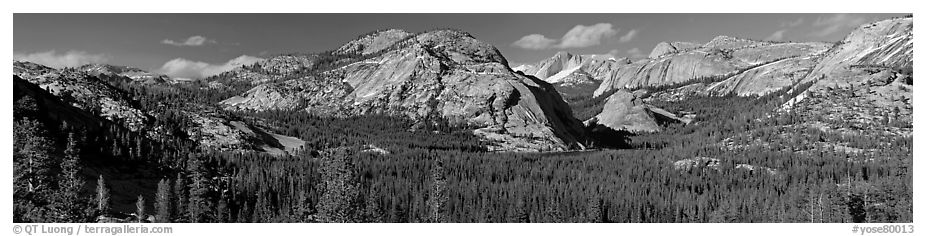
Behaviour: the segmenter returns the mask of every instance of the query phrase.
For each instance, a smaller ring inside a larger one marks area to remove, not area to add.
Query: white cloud
[[[820,29],[811,34],[814,36],[821,37],[828,36],[841,30],[845,28],[853,28],[865,23],[866,19],[863,17],[857,17],[847,14],[844,13],[840,14],[836,14],[831,17],[820,17],[814,22],[813,26],[820,28]]]
[[[165,63],[159,70],[162,73],[175,78],[204,78],[222,73],[244,65],[249,65],[264,60],[261,58],[243,55],[222,64],[214,64],[198,61],[194,61],[182,58],[175,58]]]
[[[559,40],[552,39],[540,34],[533,34],[527,35],[511,44],[512,46],[526,49],[537,50],[555,48],[579,48],[599,45],[603,40],[617,36],[618,30],[613,29],[611,23],[599,23],[591,26],[577,25],[571,29]]]
[[[549,48],[555,44],[556,40],[550,39],[542,35],[538,34],[532,34],[523,37],[512,44],[512,46],[518,47],[520,48],[536,50],[545,49]]]
[[[637,29],[633,29],[623,36],[619,38],[619,42],[628,42],[632,40],[638,33],[638,31]]]
[[[27,61],[55,68],[74,67],[94,63],[105,63],[109,60],[109,56],[102,54],[91,54],[86,52],[73,50],[59,55],[54,49],[50,51],[27,54],[14,53],[14,60]]]
[[[166,44],[176,46],[201,46],[207,44],[216,43],[216,41],[199,35],[194,35],[196,36],[192,36],[181,42],[176,41],[169,39],[165,39],[161,41],[162,44]]]
[[[764,39],[764,40],[769,41],[781,41],[784,37],[784,33],[788,30],[783,29],[775,32],[769,36]]]
[[[578,48],[599,45],[603,39],[611,38],[617,34],[617,31],[613,29],[611,23],[599,23],[591,26],[577,25],[574,27],[564,35],[558,47],[561,48]]]

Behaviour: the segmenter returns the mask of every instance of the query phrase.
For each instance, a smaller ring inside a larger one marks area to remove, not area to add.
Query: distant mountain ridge
[[[660,88],[652,91],[648,99],[667,99],[676,101],[691,96],[760,96],[791,89],[807,83],[816,83],[811,90],[821,86],[832,87],[834,83],[844,83],[834,78],[870,77],[866,75],[845,74],[849,67],[860,67],[903,68],[912,66],[912,18],[894,18],[863,25],[854,30],[843,41],[836,44],[817,42],[777,42],[754,40],[721,35],[703,44],[684,42],[662,42],[656,45],[646,60],[590,63],[595,59],[559,51],[550,58],[537,63],[520,65],[517,69],[555,84],[558,90],[565,91],[572,97],[584,97],[613,96],[617,90],[632,90]],[[601,119],[614,112],[604,110],[595,120],[615,120],[610,118]],[[573,81],[586,82],[586,89],[577,89],[566,85],[582,84]],[[592,92],[587,92],[587,86],[596,86]],[[637,130],[656,131],[657,127]],[[610,101],[610,98],[603,98],[602,102]],[[652,119],[646,119],[645,123],[652,123]],[[618,112],[618,116],[624,117],[624,113]]]
[[[78,68],[68,68],[59,70],[30,62],[13,61],[14,75],[40,87],[74,106],[96,114],[106,119],[123,125],[131,130],[136,131],[143,129],[151,120],[150,116],[138,108],[125,93],[114,88]]]
[[[110,78],[121,77],[128,78],[130,81],[144,83],[156,83],[173,82],[170,77],[162,74],[153,73],[137,68],[132,67],[103,64],[87,64],[76,68],[79,70],[86,72],[91,75],[96,76],[105,76]]]
[[[112,86],[106,80],[118,80],[131,83],[135,82],[151,86],[160,84],[169,85],[171,80],[165,76],[130,67],[110,65],[92,64],[59,70],[35,63],[23,61],[13,61],[14,81],[32,84],[56,98],[43,98],[45,100],[59,100],[67,104],[54,105],[63,112],[69,110],[81,110],[67,115],[50,114],[75,121],[75,125],[97,127],[95,119],[107,120],[133,131],[145,133],[151,138],[158,139],[166,135],[165,128],[158,125],[153,111],[142,109],[127,93]],[[192,125],[183,131],[193,141],[199,143],[201,147],[219,150],[257,150],[278,153],[294,150],[294,145],[284,147],[280,142],[272,139],[285,139],[289,137],[272,134],[257,126],[244,123],[240,118],[218,114],[215,109],[199,104],[189,104],[188,107],[172,107],[191,121]],[[18,88],[42,99],[41,92],[33,92],[32,86],[16,84]]]

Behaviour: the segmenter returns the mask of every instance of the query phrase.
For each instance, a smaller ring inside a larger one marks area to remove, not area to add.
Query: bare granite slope
[[[343,48],[371,48],[351,45],[367,45],[374,41],[375,48],[387,48],[378,52],[366,51],[371,57],[316,74],[280,82],[260,85],[245,93],[221,102],[228,110],[288,110],[303,109],[308,112],[333,115],[396,114],[422,121],[437,116],[455,123],[478,127],[474,133],[494,142],[496,150],[563,150],[578,147],[583,133],[581,123],[573,117],[570,109],[551,85],[541,80],[511,71],[506,60],[495,47],[479,40],[464,32],[453,30],[436,30],[408,36],[388,47],[382,47],[382,42],[388,42],[404,34],[378,33],[347,43]],[[379,34],[387,39],[378,39]]]

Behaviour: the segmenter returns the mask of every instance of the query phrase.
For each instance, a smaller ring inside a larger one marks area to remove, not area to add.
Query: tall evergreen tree
[[[200,157],[194,157],[189,160],[188,169],[191,176],[189,205],[188,209],[190,218],[190,222],[208,222],[210,219],[212,208],[212,202],[209,198],[211,184],[208,175],[206,167]]]
[[[147,214],[146,209],[146,205],[144,197],[142,195],[138,195],[136,203],[136,215],[138,219],[138,222],[141,223],[145,222],[146,214]]]
[[[159,223],[170,223],[172,216],[170,189],[170,185],[169,180],[163,179],[159,181],[157,190],[156,195],[156,218]]]
[[[111,209],[110,207],[111,203],[110,195],[110,191],[104,179],[103,175],[99,175],[97,183],[96,207],[98,212],[103,215],[108,215]]]
[[[228,201],[226,199],[225,193],[222,193],[219,198],[219,200],[216,206],[216,222],[229,222],[231,217],[229,211],[228,205]]]
[[[448,199],[446,181],[444,174],[443,164],[438,160],[433,166],[430,173],[431,183],[427,204],[428,208],[428,219],[430,222],[439,223],[446,221],[446,211],[445,206]]]
[[[182,220],[188,220],[188,213],[187,209],[188,195],[186,190],[187,186],[186,183],[185,178],[182,173],[178,173],[174,183],[173,194],[174,200],[176,201],[173,208],[174,210],[173,216]]]
[[[44,129],[40,122],[26,118],[25,119],[14,122],[14,193],[20,192],[24,192],[32,193],[44,191],[50,182],[50,171],[54,163],[51,155],[53,142],[46,137]]]
[[[55,201],[52,206],[57,212],[59,222],[71,222],[71,223],[88,221],[88,205],[86,200],[79,195],[83,188],[84,183],[79,174],[80,170],[78,141],[74,133],[69,134],[64,158],[60,166],[62,175],[58,184],[59,189],[54,194]]]

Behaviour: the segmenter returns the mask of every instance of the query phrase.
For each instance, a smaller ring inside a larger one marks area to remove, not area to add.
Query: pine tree
[[[146,217],[145,200],[143,196],[142,195],[138,195],[136,203],[136,215],[138,218],[138,222],[140,223],[144,223],[145,217]]]
[[[207,222],[210,218],[212,207],[212,201],[209,200],[210,186],[210,180],[207,175],[208,174],[203,162],[199,157],[194,157],[189,160],[188,170],[191,175],[190,192],[189,205],[188,209],[190,218],[190,222],[198,223],[201,222]]]
[[[14,193],[33,193],[45,191],[50,182],[50,172],[51,168],[54,164],[51,156],[52,146],[52,142],[44,136],[44,129],[38,121],[25,118],[14,123]]]
[[[444,176],[442,163],[438,161],[431,170],[431,186],[427,202],[428,210],[428,219],[430,222],[439,223],[446,221],[445,205],[448,200],[447,192],[446,179]]]
[[[224,191],[219,198],[216,209],[216,222],[226,222],[230,221],[230,215],[228,207],[228,202],[226,198]]]
[[[80,170],[78,142],[75,134],[71,133],[68,138],[68,142],[64,153],[65,157],[61,164],[62,175],[58,191],[54,193],[55,201],[52,206],[57,212],[59,217],[58,221],[71,223],[88,221],[87,210],[87,202],[79,196],[84,184],[79,174]]]
[[[159,223],[169,223],[171,220],[171,215],[172,211],[171,207],[170,184],[168,180],[163,179],[159,181],[156,196],[156,218]]]
[[[185,177],[179,172],[176,179],[174,183],[174,192],[173,197],[176,202],[173,207],[174,211],[173,216],[180,219],[187,219],[188,213],[187,209],[188,196],[186,190],[186,184]]]
[[[103,175],[100,175],[97,182],[97,197],[96,195],[97,211],[102,215],[108,215],[111,209],[110,207],[111,203],[110,195],[110,191],[104,179]]]

